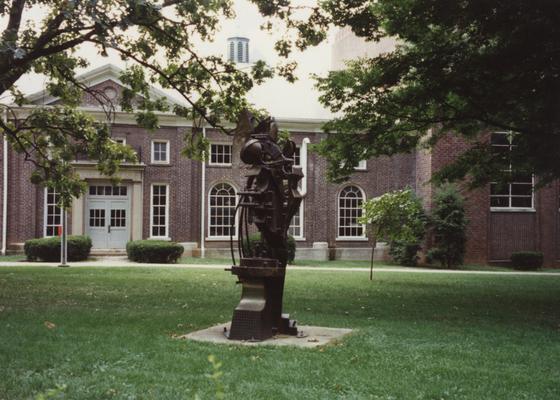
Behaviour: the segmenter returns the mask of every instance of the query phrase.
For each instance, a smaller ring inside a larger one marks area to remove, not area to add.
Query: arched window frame
[[[228,185],[233,191],[233,195],[234,203],[231,207],[231,212],[234,213],[238,202],[238,198],[237,191],[236,187],[232,184],[228,182],[217,182],[211,186],[208,192],[207,201],[208,212],[207,221],[207,239],[212,240],[229,240],[230,236],[229,231],[225,232],[225,228],[231,225],[217,224],[212,224],[213,209],[217,207],[226,207],[222,205],[216,206],[212,206],[213,192],[218,186]],[[237,229],[238,219],[235,215],[235,222],[233,236],[234,239],[237,239]],[[212,232],[214,227],[222,229],[221,234],[217,234]]]
[[[341,235],[341,228],[345,228],[348,229],[352,227],[351,225],[341,225],[342,218],[352,219],[352,216],[343,216],[341,212],[341,200],[343,195],[345,195],[345,191],[351,188],[355,188],[361,196],[361,203],[357,207],[353,208],[348,207],[344,207],[344,209],[356,209],[358,210],[356,218],[359,218],[362,214],[362,210],[361,205],[366,201],[366,197],[365,193],[362,188],[355,184],[351,184],[343,187],[339,192],[336,199],[337,203],[337,223],[336,240],[367,240],[366,233],[366,228],[365,224],[361,224],[361,235],[346,235],[348,234]]]

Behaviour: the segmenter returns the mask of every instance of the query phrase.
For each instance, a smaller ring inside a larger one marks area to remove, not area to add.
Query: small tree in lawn
[[[431,223],[434,235],[434,246],[428,252],[428,259],[432,261],[437,261],[447,268],[452,268],[463,263],[465,249],[467,220],[465,214],[464,202],[463,198],[454,185],[446,185],[439,189],[434,198],[434,206],[431,216]]]
[[[419,199],[411,189],[405,189],[386,193],[381,196],[368,200],[363,205],[364,213],[359,222],[370,224],[372,229],[374,241],[372,252],[372,262],[370,272],[370,279],[372,279],[373,263],[373,253],[377,240],[382,238],[388,241],[393,245],[414,244],[418,245],[424,236],[426,221],[426,217]]]

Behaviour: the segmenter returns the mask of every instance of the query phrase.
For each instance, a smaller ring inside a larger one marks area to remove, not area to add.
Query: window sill
[[[207,167],[225,168],[231,168],[232,166],[232,164],[215,164],[209,163],[208,162]]]
[[[512,208],[500,207],[490,207],[490,211],[493,212],[506,212],[529,213],[535,213],[537,209],[533,208],[518,208],[510,207]]]
[[[171,166],[171,163],[167,162],[151,162],[150,165],[153,166]]]
[[[207,237],[206,236],[205,241],[210,241],[210,242],[214,241],[218,242],[219,241],[230,241],[230,237],[228,236],[226,237]],[[237,240],[237,237],[235,235],[232,239],[235,241]]]
[[[366,237],[338,237],[334,240],[339,241],[352,241],[363,242],[367,242],[369,239]]]
[[[301,242],[306,241],[306,238],[304,237],[293,237],[296,242]]]
[[[171,241],[171,238],[169,237],[150,237],[146,240],[156,240],[167,241]]]

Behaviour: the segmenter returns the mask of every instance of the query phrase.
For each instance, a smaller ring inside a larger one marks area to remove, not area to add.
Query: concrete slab
[[[340,340],[346,335],[352,332],[352,329],[309,326],[299,326],[298,328],[305,336],[301,337],[297,337],[285,335],[279,335],[264,341],[248,341],[230,340],[225,337],[224,332],[224,327],[229,330],[230,322],[226,322],[205,329],[174,337],[177,339],[182,339],[221,344],[255,346],[293,346],[305,348],[312,348],[332,343]]]

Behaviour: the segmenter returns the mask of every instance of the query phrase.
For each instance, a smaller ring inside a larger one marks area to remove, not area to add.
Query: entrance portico
[[[89,185],[85,195],[73,201],[72,210],[72,234],[81,235],[87,235],[91,237],[94,250],[121,250],[125,248],[128,241],[142,239],[143,209],[143,173],[145,166],[141,164],[122,165],[118,175],[121,180],[118,185],[114,185],[104,176],[100,174],[94,163],[86,162],[78,162],[74,164],[77,172]]]

